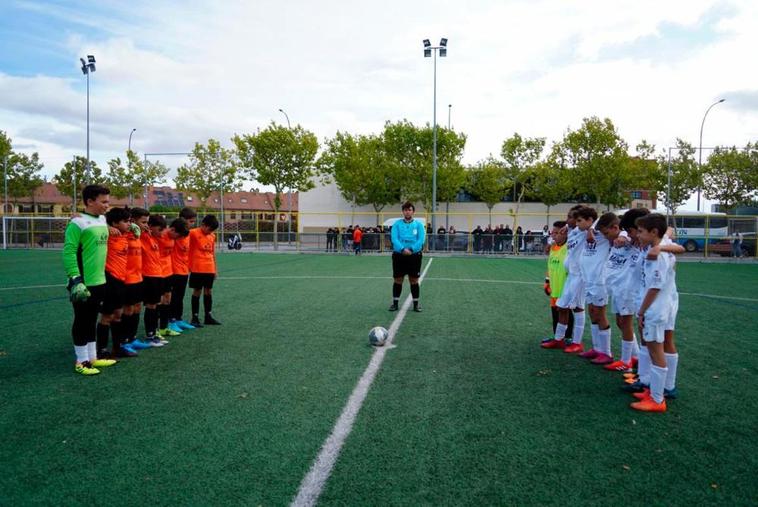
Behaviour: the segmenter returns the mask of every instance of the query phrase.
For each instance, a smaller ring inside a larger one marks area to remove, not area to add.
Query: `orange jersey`
[[[189,236],[186,237],[176,238],[171,258],[173,274],[178,275],[189,275]]]
[[[160,249],[160,254],[161,268],[163,273],[162,276],[167,277],[173,275],[172,260],[172,253],[174,249],[175,240],[169,236],[169,231],[165,229],[161,236],[157,239]]]
[[[130,232],[126,235],[128,239],[128,247],[126,280],[125,281],[126,284],[133,284],[142,282],[142,247],[140,239],[136,237]]]
[[[353,239],[354,243],[360,243],[362,238],[363,233],[361,229],[355,229],[353,233]]]
[[[142,272],[143,276],[158,277],[163,277],[163,271],[160,256],[160,247],[157,238],[153,237],[148,231],[140,235],[142,251]]]
[[[125,234],[117,236],[109,236],[107,244],[107,253],[105,269],[110,275],[119,280],[126,281],[128,256],[128,236]]]
[[[189,263],[190,271],[194,273],[216,273],[215,252],[215,234],[211,233],[206,235],[202,232],[201,228],[195,228],[190,231],[189,238]]]

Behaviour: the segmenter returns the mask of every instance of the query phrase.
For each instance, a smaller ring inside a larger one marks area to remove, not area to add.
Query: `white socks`
[[[97,358],[97,347],[96,342],[92,341],[94,342],[88,342],[87,345],[87,351],[89,359],[87,360],[91,361],[95,361]]]
[[[598,336],[598,325],[593,323],[591,323],[591,339],[592,347],[590,347],[594,350],[599,351]]]
[[[621,355],[621,361],[626,364],[630,363],[635,342],[631,341],[622,340],[621,345],[622,354]]]
[[[646,385],[650,385],[650,378],[651,364],[649,354],[647,347],[641,347],[639,352],[638,361],[638,374],[640,383]]]
[[[556,340],[562,341],[565,337],[566,332],[568,328],[568,325],[566,324],[557,323],[554,338]]]
[[[668,372],[666,376],[665,385],[665,389],[670,391],[674,389],[676,385],[676,378],[679,355],[676,353],[672,354],[666,353],[665,355],[667,366]]]
[[[636,335],[633,335],[633,341],[631,342],[633,346],[632,349],[631,356],[635,358],[639,357],[640,348]]]
[[[612,357],[611,346],[611,328],[609,327],[606,329],[602,330],[598,328],[597,335],[598,345],[599,349],[595,349],[605,354]]]
[[[666,380],[668,369],[667,367],[660,367],[652,364],[651,369],[651,375],[650,390],[651,396],[656,403],[661,403],[664,399],[664,385]]]
[[[574,321],[572,342],[575,344],[581,344],[583,336],[585,321],[585,312],[574,312]]]
[[[74,346],[76,358],[77,363],[83,363],[89,360],[88,346],[78,346],[76,345]]]

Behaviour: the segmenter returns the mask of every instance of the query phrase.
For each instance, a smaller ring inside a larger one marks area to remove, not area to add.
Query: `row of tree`
[[[709,153],[702,169],[696,161],[697,149],[679,138],[672,149],[659,152],[644,140],[635,147],[633,154],[610,120],[591,117],[548,147],[545,138],[527,138],[516,133],[503,141],[498,158],[492,155],[467,168],[462,162],[467,135],[447,129],[437,128],[437,202],[454,202],[462,191],[492,208],[499,202],[512,201],[516,212],[523,201],[541,201],[549,207],[564,201],[593,202],[607,207],[629,205],[630,191],[644,189],[656,192],[666,206],[676,211],[696,189],[728,208],[754,200],[758,186],[758,141],[745,147],[718,148]],[[372,206],[377,213],[387,206],[409,198],[431,209],[433,132],[429,125],[420,127],[404,121],[386,123],[381,134],[361,135],[338,132],[320,148],[316,135],[300,126],[289,128],[273,123],[253,134],[235,135],[232,139],[233,148],[224,148],[218,140],[210,139],[206,144],[196,143],[186,164],[179,167],[174,181],[178,190],[195,194],[202,203],[215,191],[231,192],[239,190],[246,180],[275,187],[275,212],[281,208],[280,196],[285,190],[306,191],[314,187],[316,179],[335,183],[346,200],[357,206]],[[129,150],[124,158],[111,159],[105,172],[91,160],[88,172],[85,158],[76,156],[52,178],[60,193],[72,195],[86,183],[107,183],[115,197],[137,199],[145,187],[165,183],[169,170],[162,162],[141,160],[137,154]],[[10,197],[31,196],[42,183],[39,155],[14,153],[10,138],[0,131],[0,160],[7,160]]]

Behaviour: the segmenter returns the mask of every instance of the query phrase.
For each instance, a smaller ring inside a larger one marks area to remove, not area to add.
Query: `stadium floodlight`
[[[291,242],[292,214],[292,192],[290,187],[288,190],[288,244],[292,243]],[[291,130],[290,120],[287,113],[281,108],[277,110],[282,113],[285,117],[288,125],[288,130]]]
[[[720,99],[709,106],[706,111],[703,117],[701,124],[699,143],[699,154],[698,171],[702,176],[702,147],[703,129],[706,117],[711,109],[718,104],[723,103],[726,99]],[[700,211],[700,205],[701,187],[699,184],[697,191],[697,211]]]
[[[96,67],[95,65],[96,61],[94,55],[87,55],[87,59],[85,62],[84,58],[79,58],[82,65],[81,69],[87,78],[87,134],[86,143],[87,159],[85,171],[86,173],[86,183],[89,184],[90,180],[90,144],[89,99],[89,80],[90,74],[96,71]]]
[[[432,231],[436,231],[436,222],[435,215],[437,203],[436,197],[437,187],[437,134],[436,111],[436,60],[438,50],[440,57],[445,57],[447,53],[447,48],[448,38],[441,38],[439,46],[432,46],[428,38],[423,40],[424,50],[424,57],[430,57],[433,50],[434,54],[434,65],[433,108],[433,171],[432,194],[432,200],[431,221]]]

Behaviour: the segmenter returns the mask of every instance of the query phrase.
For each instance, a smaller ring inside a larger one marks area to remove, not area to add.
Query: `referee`
[[[419,282],[422,260],[422,250],[425,239],[425,230],[423,224],[413,218],[415,207],[411,202],[405,202],[402,207],[403,219],[398,219],[391,228],[391,236],[393,251],[392,257],[393,275],[394,282],[393,287],[393,299],[389,311],[397,311],[404,277],[407,275],[409,279],[413,301],[413,310],[420,313],[419,300],[420,291]]]

